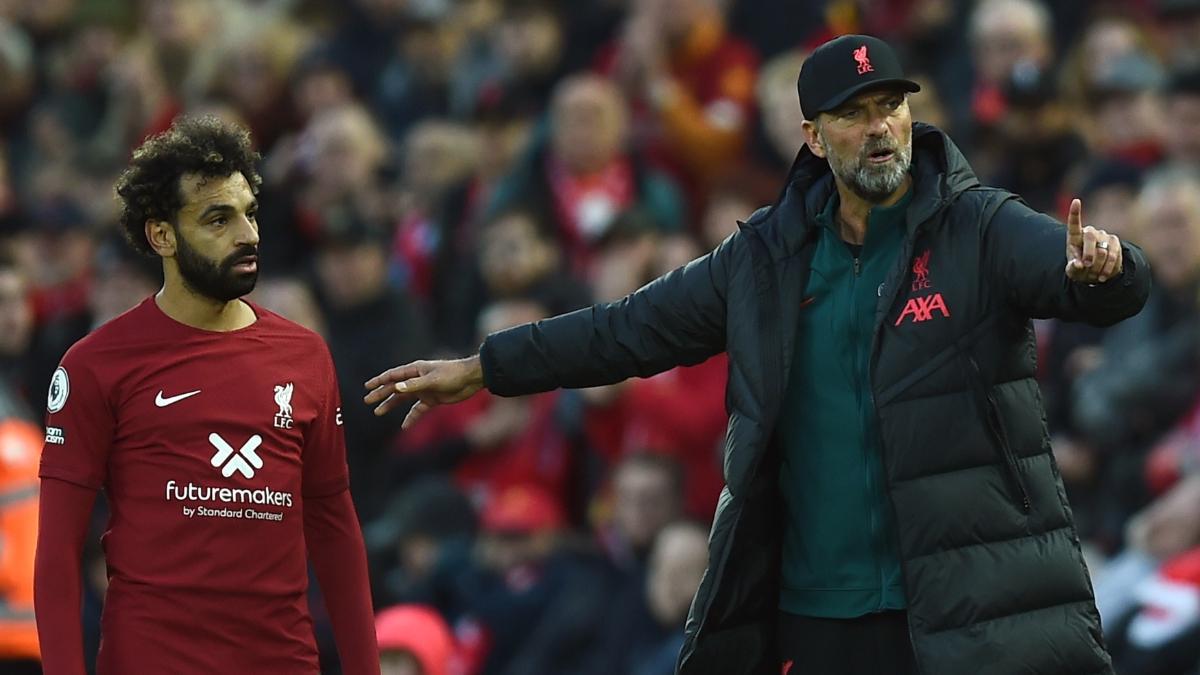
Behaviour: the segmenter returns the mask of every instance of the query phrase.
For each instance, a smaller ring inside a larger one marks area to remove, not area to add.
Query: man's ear
[[[819,128],[816,122],[805,119],[802,123],[802,127],[805,139],[805,143],[814,155],[821,158],[827,157],[821,142],[820,143]]]
[[[145,236],[151,247],[158,255],[165,258],[174,257],[176,250],[176,234],[174,229],[168,221],[148,219],[145,224]]]

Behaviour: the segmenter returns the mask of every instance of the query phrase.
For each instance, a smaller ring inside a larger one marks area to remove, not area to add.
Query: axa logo
[[[857,63],[857,73],[860,75],[875,71],[869,59],[867,44],[863,44],[852,52],[854,58]]]
[[[896,321],[894,325],[899,326],[906,318],[911,316],[913,323],[919,323],[932,319],[935,311],[940,312],[943,317],[950,318],[950,312],[940,292],[927,296],[910,298]]]
[[[216,450],[210,461],[212,467],[220,469],[223,476],[229,478],[235,473],[239,473],[246,479],[254,478],[255,472],[263,467],[264,463],[261,457],[257,454],[257,450],[263,441],[262,437],[256,433],[236,449],[217,433],[211,433],[208,438],[209,442]]]

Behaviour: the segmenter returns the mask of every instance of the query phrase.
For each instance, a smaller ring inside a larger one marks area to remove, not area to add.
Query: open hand
[[[369,391],[363,401],[369,405],[378,404],[373,412],[378,416],[384,415],[403,401],[415,398],[417,402],[409,411],[402,423],[402,428],[407,429],[434,406],[459,402],[472,396],[484,386],[482,370],[478,356],[453,360],[418,361],[387,370],[366,382],[365,386]]]
[[[1116,236],[1090,226],[1086,227],[1082,226],[1082,208],[1080,199],[1074,199],[1070,206],[1067,224],[1068,229],[1065,273],[1072,281],[1086,283],[1103,283],[1120,274],[1122,270],[1122,252],[1120,240]]]

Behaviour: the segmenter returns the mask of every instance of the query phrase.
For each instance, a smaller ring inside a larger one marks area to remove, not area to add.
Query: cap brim
[[[876,89],[897,88],[912,93],[919,92],[922,88],[915,82],[902,78],[888,78],[861,83],[847,89],[825,103],[817,112],[827,112],[836,108],[860,93]]]

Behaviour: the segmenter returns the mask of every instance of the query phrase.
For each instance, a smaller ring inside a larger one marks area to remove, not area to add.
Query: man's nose
[[[235,243],[240,246],[243,245],[257,246],[259,243],[259,234],[257,225],[250,217],[243,215],[239,220],[239,226],[236,233],[236,239]]]
[[[870,114],[868,119],[867,134],[873,137],[883,137],[890,134],[890,130],[887,123],[888,117],[886,114],[877,111]]]

